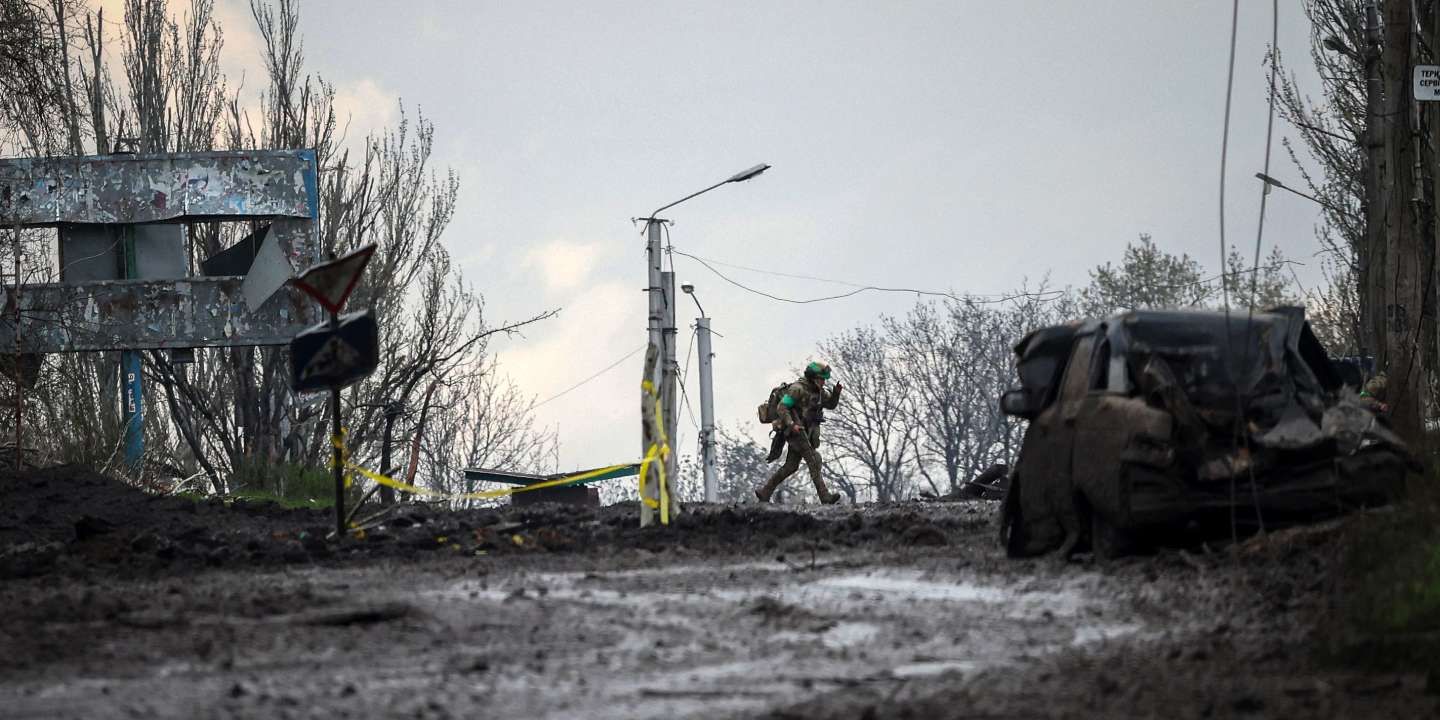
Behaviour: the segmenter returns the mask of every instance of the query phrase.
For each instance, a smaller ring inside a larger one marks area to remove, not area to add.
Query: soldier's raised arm
[[[837,381],[832,389],[827,393],[823,403],[824,409],[831,410],[835,409],[838,405],[843,385]]]

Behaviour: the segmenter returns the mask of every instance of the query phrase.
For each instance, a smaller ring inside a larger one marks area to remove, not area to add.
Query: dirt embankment
[[[989,516],[974,506],[944,519],[930,520],[903,507],[835,515],[822,520],[813,515],[744,506],[689,516],[666,531],[638,529],[638,508],[632,502],[596,509],[561,506],[459,510],[419,503],[398,505],[385,515],[383,524],[337,544],[332,537],[334,519],[330,509],[287,509],[275,503],[159,497],[79,467],[67,466],[23,474],[0,473],[0,578],[32,577],[50,573],[87,574],[111,571],[176,574],[210,568],[343,563],[388,558],[409,558],[429,554],[467,557],[545,552],[607,554],[622,548],[656,552],[737,554],[767,552],[782,544],[807,543],[814,552],[877,543],[893,546],[944,544],[947,530],[986,524]]]
[[[1331,578],[1340,524],[1278,533],[1223,552],[1173,550],[1114,563],[1006,560],[995,546],[992,502],[848,507],[698,506],[669,528],[639,530],[634,505],[594,509],[547,507],[453,511],[407,504],[361,538],[327,542],[328,512],[155,497],[73,467],[23,475],[0,475],[0,648],[0,715],[32,718],[587,717],[945,718],[950,717],[1431,717],[1437,709],[1434,680],[1417,673],[1362,674],[1339,671],[1318,661],[1317,634],[1332,606]]]

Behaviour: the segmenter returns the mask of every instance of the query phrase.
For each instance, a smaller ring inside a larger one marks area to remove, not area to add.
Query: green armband
[[[786,394],[781,398],[781,404],[788,408],[794,407],[795,401],[790,395]]]

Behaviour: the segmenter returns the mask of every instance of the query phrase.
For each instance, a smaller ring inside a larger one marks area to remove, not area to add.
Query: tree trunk
[[[1401,437],[1418,449],[1423,436],[1420,399],[1423,356],[1421,334],[1425,279],[1421,276],[1427,264],[1415,221],[1415,139],[1412,132],[1414,107],[1410,97],[1413,24],[1412,5],[1406,1],[1385,3],[1384,77],[1386,85],[1386,117],[1384,185],[1387,190],[1384,206],[1384,279],[1384,364],[1388,379],[1387,398],[1392,407],[1394,427]]]

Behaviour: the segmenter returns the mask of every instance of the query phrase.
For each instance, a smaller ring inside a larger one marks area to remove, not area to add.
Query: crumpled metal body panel
[[[253,151],[10,159],[0,160],[0,226],[38,227],[69,223],[124,224],[282,217],[314,219],[317,215],[317,183],[314,152],[309,150],[265,150]]]
[[[1021,490],[1006,499],[1002,535],[1012,556],[1070,550],[1100,533],[1112,541],[1117,530],[1177,528],[1210,512],[1239,510],[1307,517],[1384,501],[1415,464],[1404,444],[1367,409],[1343,383],[1298,308],[1265,313],[1139,312],[1038,330],[1016,345],[1024,390],[1047,401],[1030,419],[1013,482]],[[1090,382],[1076,385],[1077,374]]]

